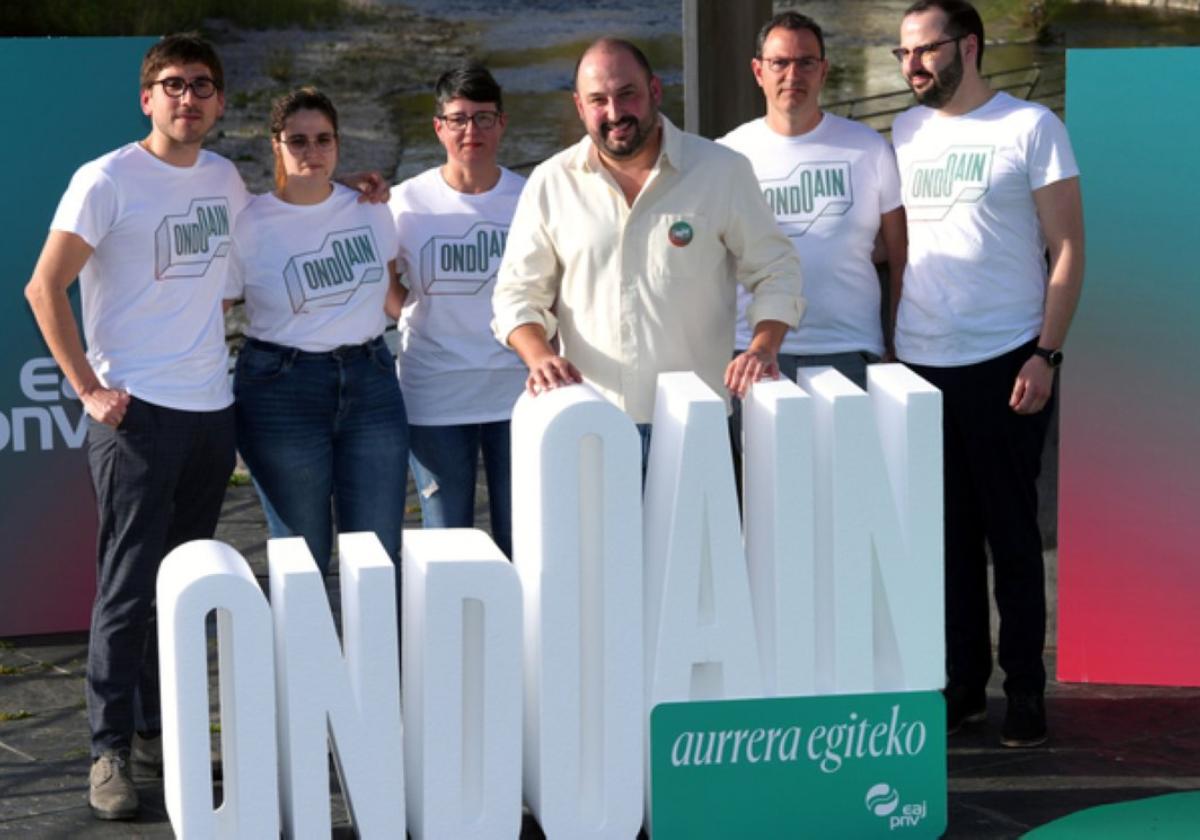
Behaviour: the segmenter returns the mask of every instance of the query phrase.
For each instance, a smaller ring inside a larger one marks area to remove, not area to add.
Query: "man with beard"
[[[766,116],[743,124],[717,141],[747,156],[780,226],[801,256],[806,276],[807,309],[803,329],[788,332],[779,358],[783,374],[793,379],[799,366],[831,365],[865,389],[867,364],[878,361],[885,351],[880,282],[872,259],[877,233],[882,233],[889,265],[891,313],[895,311],[905,259],[905,226],[894,153],[880,133],[862,124],[822,111],[819,98],[829,70],[822,30],[814,20],[791,10],[776,15],[761,28],[752,70],[766,102]],[[744,320],[739,318],[736,348],[748,347],[750,335]],[[893,318],[888,317],[888,339]],[[739,295],[743,308],[746,296]]]
[[[601,39],[586,49],[576,68],[574,101],[588,136],[534,169],[518,203],[493,299],[495,336],[516,350],[529,369],[527,388],[533,394],[586,379],[633,418],[648,441],[658,372],[693,369],[714,391],[743,395],[755,379],[777,375],[777,353],[785,332],[799,322],[803,309],[799,261],[788,240],[779,231],[746,159],[734,152],[678,129],[658,111],[663,88],[639,48],[625,40]],[[755,331],[747,349],[731,361],[738,282],[753,294],[747,316]],[[558,333],[561,355],[549,342]]]
[[[985,543],[991,550],[1000,630],[998,654],[1008,703],[1000,741],[1007,747],[1032,747],[1046,742],[1044,645],[1045,623],[1044,576],[1035,484],[1052,404],[1055,371],[1081,289],[1083,273],[1083,227],[1078,172],[1064,125],[1049,109],[991,90],[980,74],[984,27],[976,10],[963,0],[920,0],[904,13],[896,56],[919,105],[896,119],[893,131],[908,222],[909,255],[898,316],[896,355],[943,392],[944,446],[947,687],[945,691],[949,732],[986,718],[985,688],[992,668]]]

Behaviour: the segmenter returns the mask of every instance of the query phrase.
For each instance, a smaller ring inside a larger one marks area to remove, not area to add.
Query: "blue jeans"
[[[331,498],[339,531],[374,531],[392,560],[397,563],[405,505],[408,435],[404,405],[394,373],[394,359],[381,338],[362,345],[347,346],[317,354],[249,338],[238,357],[234,384],[238,448],[276,517],[271,517],[272,537],[303,535],[322,574],[328,571],[332,542]]]
[[[469,528],[474,526],[475,494],[479,455],[482,450],[488,492],[492,537],[505,556],[511,557],[511,455],[510,422],[506,420],[487,423],[435,426],[413,425],[409,427],[411,452],[410,459],[422,512],[423,527],[432,528]]]
[[[88,420],[88,462],[97,498],[99,517],[97,584],[89,640],[86,692],[93,758],[107,751],[128,750],[134,730],[153,733],[161,728],[155,602],[155,584],[160,562],[171,549],[190,540],[211,538],[217,524],[227,483],[234,464],[234,421],[232,408],[206,412],[183,411],[157,406],[133,397],[118,428]]]

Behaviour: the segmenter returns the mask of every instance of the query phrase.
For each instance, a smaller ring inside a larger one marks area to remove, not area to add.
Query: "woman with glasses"
[[[431,168],[397,186],[390,202],[400,239],[398,269],[409,290],[398,326],[403,353],[399,384],[413,410],[410,419],[411,460],[425,527],[472,527],[474,523],[476,479],[481,453],[487,481],[492,535],[498,547],[511,557],[510,416],[528,373],[514,352],[496,342],[491,333],[491,297],[512,216],[525,179],[496,164],[505,124],[500,88],[486,68],[469,62],[443,74],[436,83],[434,130],[446,153],[446,164]]]
[[[393,257],[399,244],[387,206],[359,203],[359,193],[331,180],[338,161],[338,116],[329,98],[312,87],[303,87],[275,101],[269,122],[277,189],[253,199],[234,225],[227,299],[245,298],[247,340],[237,361],[234,384],[238,447],[271,510],[271,537],[303,535],[322,573],[328,571],[334,520],[340,532],[373,531],[396,563],[404,510],[408,448],[406,411],[394,374],[394,360],[383,339],[386,307],[397,314],[405,296],[395,277]]]

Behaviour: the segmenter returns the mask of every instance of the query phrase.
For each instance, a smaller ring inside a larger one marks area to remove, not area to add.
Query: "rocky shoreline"
[[[401,158],[405,143],[393,103],[400,95],[428,91],[433,81],[430,68],[442,68],[468,55],[464,24],[427,17],[399,6],[357,6],[332,28],[313,30],[298,29],[243,30],[215,20],[206,27],[222,56],[226,78],[226,111],[207,147],[235,162],[251,192],[260,193],[272,189],[273,165],[267,126],[272,100],[287,91],[304,84],[316,85],[330,97],[338,108],[341,133],[339,172],[377,170],[390,180]]]

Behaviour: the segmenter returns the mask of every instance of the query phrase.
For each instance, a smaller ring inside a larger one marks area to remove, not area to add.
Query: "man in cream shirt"
[[[577,65],[575,104],[589,136],[540,165],[530,176],[517,207],[493,299],[496,339],[514,348],[530,370],[526,386],[533,394],[586,379],[633,418],[647,436],[659,372],[693,370],[714,390],[742,396],[757,378],[778,376],[777,354],[785,332],[798,323],[803,312],[799,259],[787,238],[780,233],[745,157],[681,130],[657,112],[663,89],[640,50],[626,40],[601,39],[587,49]],[[754,332],[749,348],[731,361],[736,313],[736,288],[739,283],[753,293],[747,316]],[[557,331],[561,344],[558,352],[549,344]]]

